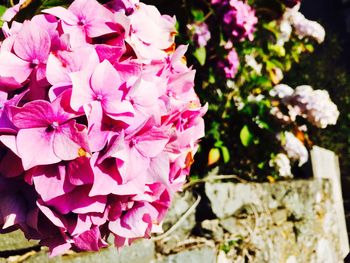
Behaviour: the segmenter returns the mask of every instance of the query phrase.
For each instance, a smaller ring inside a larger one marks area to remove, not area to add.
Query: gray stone
[[[280,209],[278,210],[277,210],[272,213],[272,217],[273,221],[276,225],[281,225],[288,220],[287,219],[288,214],[286,209]]]
[[[250,234],[249,229],[253,228],[254,226],[254,220],[251,218],[239,219],[234,217],[230,217],[228,218],[222,219],[220,220],[220,224],[226,231],[235,236],[247,236]]]
[[[110,247],[105,249],[98,253],[89,252],[81,253],[74,253],[62,256],[55,257],[53,258],[49,258],[46,249],[42,251],[31,257],[24,262],[29,263],[69,263],[111,263],[146,263],[151,262],[154,258],[155,252],[154,243],[150,240],[140,240],[133,243],[130,247],[126,247],[121,250],[119,254],[118,250],[114,247]]]
[[[239,262],[242,258],[249,257],[249,262],[266,262],[270,263],[289,262],[328,262],[333,263],[342,261],[338,232],[339,228],[335,211],[335,204],[332,198],[332,188],[329,181],[320,179],[316,180],[297,180],[271,183],[253,183],[245,184],[223,183],[206,184],[206,193],[212,205],[213,211],[220,219],[220,224],[229,235],[225,234],[225,250],[229,250],[227,255],[232,262]],[[231,240],[239,240],[238,242],[232,243]],[[321,251],[327,251],[323,255]]]
[[[346,257],[350,250],[349,246],[349,242],[344,212],[341,182],[340,178],[341,176],[340,172],[339,159],[337,155],[333,152],[329,150],[317,146],[313,146],[311,153],[312,166],[315,178],[326,178],[330,180],[332,184],[333,189],[332,194],[333,201],[335,205],[335,215],[336,213],[339,229],[338,227],[338,232],[341,245],[341,249],[343,257]]]
[[[206,220],[201,223],[201,228],[205,230],[209,231],[212,237],[215,241],[220,241],[223,239],[224,233],[223,229],[221,228],[219,224],[219,220],[215,219],[217,220]]]
[[[250,205],[252,204],[258,206],[261,202],[258,197],[257,189],[249,184],[218,183],[205,183],[205,192],[210,201],[212,205],[212,209],[215,214],[218,218],[223,218],[231,216],[237,212],[240,209],[246,205]]]
[[[203,248],[199,248],[191,250],[186,250],[182,252],[172,255],[166,256],[162,258],[157,260],[156,263],[215,263],[216,261],[216,251],[214,248],[208,247],[201,247]]]

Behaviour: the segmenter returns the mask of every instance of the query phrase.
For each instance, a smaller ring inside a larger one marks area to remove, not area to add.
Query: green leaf
[[[240,138],[243,145],[243,146],[248,147],[253,141],[254,137],[252,133],[250,131],[247,125],[245,125],[242,129],[240,133]]]
[[[212,71],[209,73],[209,76],[208,81],[210,84],[214,84],[216,81],[215,76]]]
[[[261,162],[256,166],[260,169],[264,169],[265,165],[265,162]]]
[[[228,148],[225,146],[223,146],[220,148],[221,150],[224,163],[228,163],[230,160],[230,154]]]
[[[4,14],[7,9],[7,7],[2,5],[0,5],[0,18],[1,18],[3,14]],[[0,27],[2,27],[3,23],[2,19],[1,21],[0,19]]]
[[[0,5],[0,17],[4,14],[7,9],[7,7],[2,5]]]
[[[199,22],[203,21],[205,16],[204,15],[203,11],[201,10],[196,9],[192,9],[191,12],[193,16],[195,21]]]
[[[255,122],[259,127],[259,128],[268,130],[272,131],[269,124],[268,123],[257,118],[256,120],[255,118]]]
[[[193,54],[196,59],[197,59],[201,66],[203,66],[205,64],[206,60],[206,51],[205,47],[200,47],[196,49]]]

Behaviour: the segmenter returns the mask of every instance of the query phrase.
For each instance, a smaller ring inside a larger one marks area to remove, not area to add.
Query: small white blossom
[[[301,13],[299,12],[300,4],[299,4],[292,8],[287,8],[286,12],[284,14],[280,23],[280,26],[283,22],[286,23],[290,22],[290,25],[294,27],[296,35],[297,35],[301,38],[309,37],[315,39],[318,43],[322,43],[324,41],[325,37],[325,29],[320,24],[315,21],[309,20]],[[282,34],[283,36],[283,34],[282,30],[286,30],[286,34],[288,33],[287,24],[284,24],[284,29],[280,29]]]
[[[275,86],[274,86],[272,90],[270,90],[269,94],[274,97],[278,97],[278,98],[282,99],[286,97],[290,97],[293,94],[294,90],[289,86],[285,84],[279,84]]]
[[[262,68],[262,64],[257,62],[254,56],[252,55],[245,55],[245,61],[247,65],[248,66],[252,68],[258,75],[261,75]]]
[[[272,159],[271,159],[269,163],[270,167],[274,167],[277,171],[281,177],[293,177],[291,170],[291,166],[289,158],[284,154],[283,153],[279,153]]]
[[[250,94],[249,96],[248,94],[247,101],[250,102],[258,102],[262,101],[265,97],[265,96],[261,94],[257,95]]]
[[[285,139],[282,146],[285,151],[286,151],[287,155],[290,159],[294,161],[298,161],[299,167],[306,163],[307,162],[309,157],[308,152],[306,148],[302,142],[291,133],[290,132],[286,132],[284,133]]]
[[[279,46],[282,46],[291,39],[290,38],[293,29],[291,23],[287,20],[281,20],[279,24],[279,29],[280,33],[278,36],[277,42],[275,43]]]

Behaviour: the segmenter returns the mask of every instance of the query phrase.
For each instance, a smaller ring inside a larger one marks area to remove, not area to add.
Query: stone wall
[[[339,245],[338,228],[334,204],[332,198],[330,181],[325,180],[297,180],[288,182],[266,183],[208,183],[194,187],[192,191],[185,191],[182,195],[178,195],[168,216],[164,223],[165,233],[150,240],[142,240],[119,252],[113,248],[105,249],[99,253],[73,253],[59,257],[48,259],[46,248],[41,248],[34,242],[25,241],[22,234],[17,232],[0,236],[0,262],[67,262],[140,263],[153,262],[157,263],[176,262],[182,263],[241,262],[282,262],[293,263],[300,262],[331,263],[342,262]]]

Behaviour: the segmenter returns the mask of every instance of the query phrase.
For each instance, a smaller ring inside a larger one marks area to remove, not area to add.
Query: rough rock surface
[[[209,263],[214,262],[226,263],[233,262],[249,262],[324,263],[333,263],[342,262],[339,249],[338,228],[331,191],[331,183],[326,180],[294,180],[271,184],[267,183],[206,183],[205,188],[205,193],[210,201],[213,212],[217,218],[196,222],[195,217],[195,211],[186,213],[196,203],[197,197],[190,192],[186,192],[176,197],[173,206],[164,223],[164,231],[170,231],[176,224],[176,229],[156,240],[143,240],[136,242],[130,247],[122,249],[120,253],[114,248],[107,248],[98,253],[73,253],[52,259],[48,258],[46,248],[36,252],[31,250],[6,258],[0,258],[0,263],[7,262],[28,262],[32,263],[51,262],[74,262],[78,263],[99,262],[107,263],[142,262],[164,263],[189,262]],[[33,246],[37,243],[27,243],[19,232],[8,235],[0,235],[0,255],[7,256],[4,252]]]

